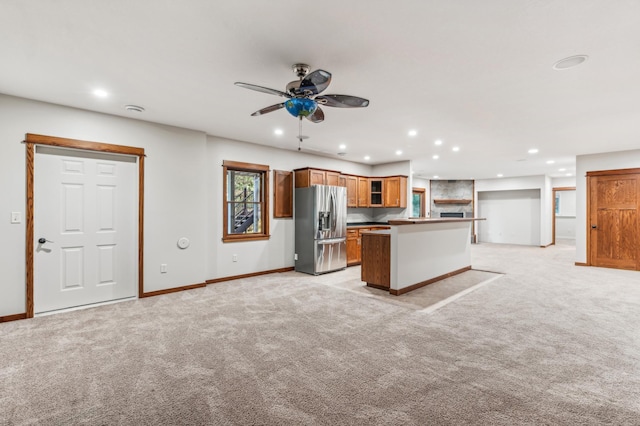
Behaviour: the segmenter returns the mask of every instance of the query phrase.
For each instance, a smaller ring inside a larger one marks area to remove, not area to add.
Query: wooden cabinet
[[[361,254],[361,280],[367,283],[370,287],[386,289],[390,289],[390,235],[387,233],[383,234],[375,233],[366,233],[361,236],[363,242]]]
[[[369,183],[369,178],[363,177],[358,177],[358,184],[357,199],[358,197],[357,207],[369,207],[369,190],[370,192]]]
[[[326,171],[325,174],[325,179],[324,184],[327,185],[339,186],[339,182],[340,172]]]
[[[339,182],[340,172],[318,169],[304,168],[295,170],[295,188],[308,187],[312,185],[333,185],[338,186]]]
[[[336,171],[310,168],[294,169],[295,188],[306,187],[313,185],[333,185],[347,188],[347,207],[351,208],[360,207],[386,207],[407,208],[407,176],[374,177],[374,178],[342,174]]]
[[[351,176],[347,175],[344,176],[346,181],[345,185],[347,189],[347,207],[358,207],[358,176]]]
[[[383,185],[383,207],[393,207],[406,208],[407,202],[407,178],[403,176],[393,176],[384,178]]]
[[[384,178],[369,178],[369,207],[383,207],[383,186]]]
[[[362,239],[365,232],[376,230],[386,230],[391,229],[387,226],[374,226],[370,227],[365,227],[351,228],[347,230],[347,265],[351,266],[360,264],[362,260]]]
[[[289,171],[273,170],[274,182],[274,205],[273,214],[274,218],[293,218],[293,173]]]
[[[360,251],[361,244],[360,237],[358,229],[347,229],[347,239],[346,243],[347,249],[347,265],[350,266],[359,264],[361,260],[361,249]]]

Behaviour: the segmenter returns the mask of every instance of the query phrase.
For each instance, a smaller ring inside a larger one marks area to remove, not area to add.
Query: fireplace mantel
[[[434,204],[469,204],[473,201],[470,199],[435,199],[433,200]]]

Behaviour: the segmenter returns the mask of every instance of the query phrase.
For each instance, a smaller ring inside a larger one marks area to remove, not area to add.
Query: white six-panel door
[[[131,297],[137,295],[137,159],[132,157],[37,146],[34,167],[34,312],[39,313]]]

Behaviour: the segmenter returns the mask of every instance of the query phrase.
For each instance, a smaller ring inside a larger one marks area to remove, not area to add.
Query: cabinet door
[[[338,172],[334,172],[326,171],[325,174],[325,184],[328,185],[339,186],[339,179],[340,175]]]
[[[322,170],[318,170],[310,169],[309,172],[309,177],[310,185],[324,185],[326,180],[326,172]]]
[[[401,176],[397,176],[395,177],[388,177],[384,179],[383,193],[384,207],[397,207],[406,208],[406,178]]]
[[[400,186],[399,177],[389,177],[384,179],[384,191],[383,189],[384,196],[384,207],[399,207],[400,203],[400,195],[399,197],[400,190]]]
[[[369,178],[370,187],[369,200],[369,207],[383,207],[383,185],[384,179],[380,178]]]
[[[347,194],[347,207],[358,207],[358,178],[355,176],[345,176],[346,180]]]
[[[353,265],[360,263],[360,255],[359,234],[357,229],[348,229],[347,232],[347,239],[346,243],[347,251],[347,265]]]
[[[357,195],[358,199],[357,206],[360,207],[369,207],[369,179],[365,177],[358,177],[358,188]]]
[[[340,174],[339,177],[338,182],[338,186],[343,187],[347,187],[347,176],[345,175]]]

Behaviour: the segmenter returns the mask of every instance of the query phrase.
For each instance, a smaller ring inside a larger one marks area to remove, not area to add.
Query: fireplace
[[[464,213],[462,212],[440,212],[440,217],[443,218],[464,218]]]

